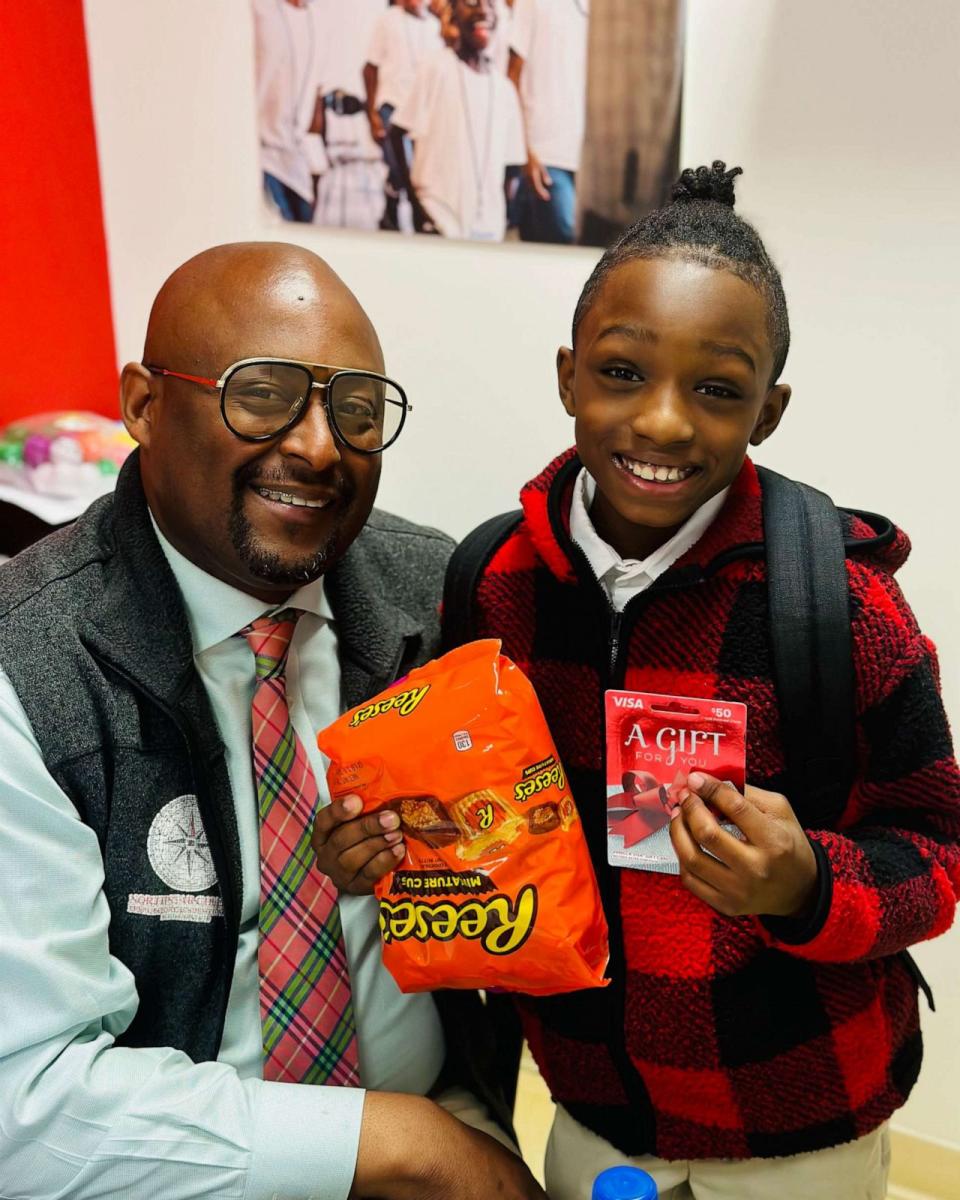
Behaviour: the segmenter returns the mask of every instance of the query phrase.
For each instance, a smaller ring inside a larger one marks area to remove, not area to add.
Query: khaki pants
[[[624,1158],[613,1146],[576,1122],[562,1107],[558,1106],[546,1153],[545,1171],[546,1189],[550,1200],[590,1200],[593,1180],[604,1168],[620,1165],[638,1165],[656,1180],[661,1200],[857,1200],[881,1200],[885,1199],[889,1162],[889,1138],[886,1124],[858,1141],[825,1150],[776,1159],[667,1161],[647,1156],[635,1159]]]

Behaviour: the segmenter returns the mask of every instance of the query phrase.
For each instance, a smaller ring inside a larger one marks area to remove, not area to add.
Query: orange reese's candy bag
[[[360,794],[366,812],[392,807],[399,815],[406,848],[404,860],[377,884],[384,962],[404,992],[444,988],[500,988],[532,994],[552,994],[602,985],[608,954],[607,928],[589,855],[567,780],[531,684],[512,662],[501,654],[498,640],[471,642],[417,669],[367,703],[349,711],[317,737],[320,750],[331,759],[328,780],[332,797]]]

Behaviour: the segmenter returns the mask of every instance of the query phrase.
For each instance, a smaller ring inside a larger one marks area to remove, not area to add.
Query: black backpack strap
[[[844,809],[856,769],[855,699],[850,605],[843,532],[839,513],[829,497],[813,488],[788,479],[768,469],[758,467],[763,499],[763,519],[766,550],[769,622],[775,684],[781,713],[782,733],[792,803],[798,808],[802,823],[810,828],[829,827]]]
[[[471,640],[475,636],[473,607],[476,588],[483,572],[493,555],[518,525],[523,514],[519,509],[490,518],[472,531],[455,549],[448,565],[444,585],[442,616],[442,647],[447,650]]]
[[[803,825],[812,828],[831,827],[844,808],[856,771],[855,690],[848,582],[841,512],[824,493],[758,466],[763,496],[763,518],[767,560],[768,608],[775,683],[782,719],[782,732],[788,778],[787,793]],[[896,530],[887,518],[854,510],[841,510],[864,520],[879,533],[872,539],[856,539],[859,548],[891,542]],[[925,997],[931,1011],[935,1011],[933,992],[908,950],[897,955]]]

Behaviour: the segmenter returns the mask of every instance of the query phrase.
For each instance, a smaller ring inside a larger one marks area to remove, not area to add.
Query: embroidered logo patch
[[[147,843],[148,858],[153,869],[163,883],[179,892],[194,893],[205,891],[217,882],[217,878],[195,795],[184,795],[171,800],[157,813],[150,827]]]
[[[195,923],[210,923],[216,917],[224,917],[222,899],[218,896],[187,894],[165,894],[161,895],[139,894],[130,894],[128,898],[127,913],[156,917],[163,921],[187,921]]]

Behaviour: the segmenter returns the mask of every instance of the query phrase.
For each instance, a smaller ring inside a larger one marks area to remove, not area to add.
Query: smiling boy
[[[754,229],[732,212],[734,172],[719,163],[682,174],[671,204],[638,222],[602,258],[581,293],[571,344],[557,356],[560,399],[574,421],[576,444],[522,490],[522,518],[493,552],[475,591],[475,636],[493,636],[534,682],[583,819],[611,931],[610,988],[519,1003],[526,1037],[558,1107],[545,1165],[550,1200],[585,1200],[598,1169],[632,1161],[651,1173],[668,1200],[821,1195],[884,1200],[888,1157],[885,1120],[909,1095],[922,1060],[915,971],[904,949],[950,927],[960,886],[960,778],[939,693],[936,658],[892,577],[910,549],[905,536],[882,519],[843,518],[856,700],[856,776],[835,821],[816,821],[802,781],[788,777],[768,622],[761,479],[745,452],[775,433],[791,395],[781,376],[790,340],[781,278]],[[669,826],[677,874],[614,867],[608,864],[603,695],[610,688],[745,702],[749,711],[745,790],[693,772]]]
[[[814,782],[787,774],[785,737],[771,657],[761,478],[745,452],[776,431],[791,393],[780,377],[790,343],[781,278],[754,229],[733,213],[733,172],[718,163],[682,174],[671,204],[641,220],[604,254],[584,288],[573,321],[573,344],[557,354],[560,398],[575,422],[576,444],[523,489],[520,520],[502,528],[473,594],[472,635],[495,637],[533,682],[569,778],[591,853],[610,930],[610,987],[559,996],[516,998],[527,1040],[557,1105],[544,1168],[550,1200],[588,1200],[599,1170],[633,1162],[655,1176],[661,1200],[821,1196],[884,1200],[889,1159],[886,1121],[911,1092],[922,1058],[916,968],[905,950],[951,926],[960,889],[960,777],[939,692],[937,660],[892,576],[910,550],[906,537],[882,517],[843,516],[856,715],[855,777],[833,819],[816,818]],[[744,702],[748,710],[745,790],[694,771],[670,815],[676,874],[609,865],[603,710],[607,688]],[[365,891],[388,867],[381,839],[338,802],[319,821],[318,855],[342,889]],[[466,622],[449,605],[463,561],[448,571],[447,645]]]
[[[776,428],[790,399],[790,387],[770,382],[775,364],[767,335],[763,297],[735,275],[690,262],[641,258],[625,263],[606,280],[601,299],[586,310],[577,329],[577,350],[562,347],[558,354],[558,376],[562,404],[575,423],[575,433],[594,531],[625,560],[645,560],[708,502],[718,512],[727,490],[742,469],[746,444],[760,445]],[[680,390],[692,395],[690,403],[676,403]],[[633,404],[642,389],[644,405]]]

